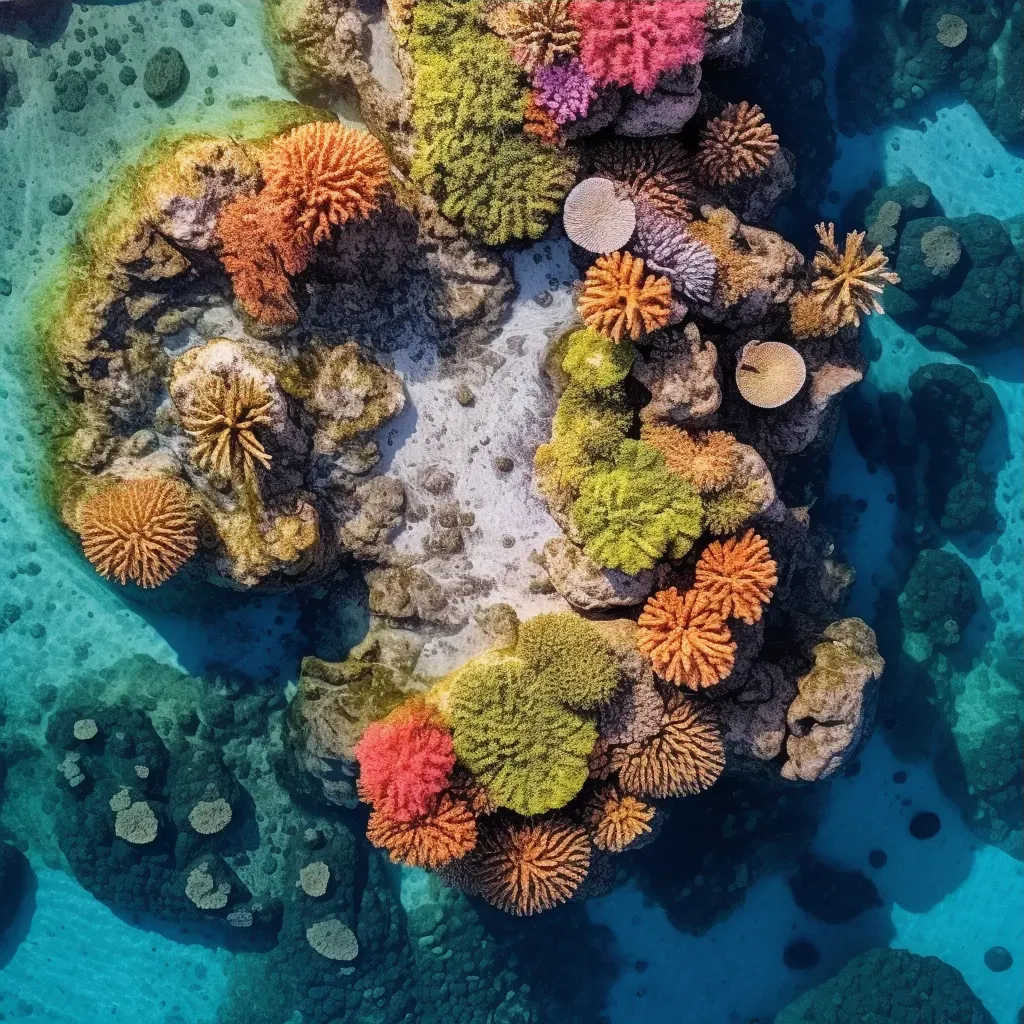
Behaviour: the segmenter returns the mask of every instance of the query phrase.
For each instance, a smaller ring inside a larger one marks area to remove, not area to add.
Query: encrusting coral
[[[655,448],[663,455],[667,467],[688,482],[701,495],[723,489],[728,485],[736,468],[739,452],[735,436],[723,431],[713,431],[695,435],[676,427],[665,425],[644,424],[641,429],[641,440]]]
[[[579,387],[590,392],[604,391],[622,382],[628,375],[636,355],[635,347],[628,341],[616,343],[590,327],[571,332],[567,339],[562,368]]]
[[[768,167],[779,148],[778,140],[759,107],[742,100],[741,104],[729,104],[720,116],[709,121],[703,133],[694,165],[700,179],[708,185],[723,186],[742,178],[758,175]]]
[[[593,843],[598,849],[613,853],[621,853],[652,831],[651,822],[655,818],[656,808],[631,795],[619,793],[615,786],[608,786],[595,793],[587,805],[587,817]]]
[[[102,576],[116,579],[124,585],[130,580],[145,588],[157,587],[176,573],[195,552],[197,544],[195,517],[187,487],[179,481],[165,478],[146,477],[119,481],[103,488],[83,501],[77,515],[84,554]]]
[[[371,813],[367,827],[367,837],[374,846],[387,850],[392,861],[418,867],[437,868],[463,857],[476,847],[478,838],[476,817],[465,802],[446,793],[441,796],[435,809],[426,814],[408,821],[396,820],[377,810]]]
[[[723,542],[713,541],[705,549],[695,567],[694,590],[705,594],[725,618],[734,617],[750,624],[760,620],[763,606],[771,601],[778,580],[776,563],[772,558],[767,541],[749,529],[742,538],[732,537]]]
[[[590,166],[593,174],[610,179],[618,183],[635,202],[643,204],[664,215],[687,221],[693,218],[692,204],[694,196],[690,157],[682,144],[672,139],[663,138],[628,140],[616,139],[597,147],[591,155]]]
[[[732,672],[736,647],[721,609],[708,595],[693,589],[681,595],[674,586],[649,598],[638,620],[637,648],[651,660],[657,674],[667,681],[695,691],[717,685]]]
[[[619,342],[625,335],[634,340],[667,325],[671,311],[671,283],[667,278],[655,275],[644,276],[644,260],[633,257],[630,253],[618,251],[600,257],[588,271],[579,300],[579,313],[585,324]]]

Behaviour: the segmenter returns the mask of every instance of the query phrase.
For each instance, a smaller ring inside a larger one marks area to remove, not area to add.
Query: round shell
[[[800,352],[788,345],[777,342],[760,342],[754,341],[747,344],[741,352],[736,371],[736,383],[742,397],[752,405],[765,409],[774,409],[786,404],[798,394],[806,379],[806,366]]]
[[[583,180],[571,191],[564,204],[563,221],[566,233],[575,244],[590,252],[604,254],[624,248],[633,235],[636,225],[636,211],[633,202],[627,197],[618,195],[614,183],[607,178],[594,177]]]

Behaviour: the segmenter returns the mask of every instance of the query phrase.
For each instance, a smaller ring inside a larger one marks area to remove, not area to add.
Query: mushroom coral
[[[720,611],[723,617],[736,617],[749,625],[761,619],[763,606],[770,602],[778,580],[776,562],[772,559],[768,543],[752,530],[748,530],[742,538],[730,537],[724,543],[717,540],[711,542],[701,555],[695,568],[694,589],[705,594]]]
[[[587,272],[579,303],[579,314],[587,325],[618,342],[626,335],[634,340],[667,325],[671,311],[671,283],[666,277],[651,275],[644,276],[644,261],[626,252],[617,251],[600,257]]]
[[[443,794],[434,810],[410,821],[396,820],[377,810],[371,813],[367,827],[367,837],[374,846],[387,850],[392,861],[418,867],[437,868],[463,857],[476,847],[478,837],[476,819],[467,803],[448,794]]]

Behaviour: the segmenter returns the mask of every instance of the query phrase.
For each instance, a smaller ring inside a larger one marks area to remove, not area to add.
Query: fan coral
[[[408,822],[395,820],[376,810],[371,813],[367,827],[367,837],[374,846],[387,850],[392,861],[418,867],[437,868],[464,856],[477,846],[477,826],[475,817],[466,803],[444,793],[433,812]]]
[[[649,209],[642,209],[638,218],[637,245],[651,270],[668,278],[675,289],[691,300],[708,303],[712,299],[716,270],[716,260],[710,247],[692,238],[683,223]]]
[[[631,575],[653,567],[661,557],[682,558],[689,550],[702,529],[702,507],[700,499],[686,483],[667,469],[659,452],[642,442],[627,439],[621,446],[612,463],[584,478],[571,513],[588,555],[604,567],[619,569]]]
[[[729,675],[733,667],[736,646],[721,610],[707,594],[692,589],[681,597],[674,586],[649,598],[639,618],[638,649],[649,657],[657,673],[667,681],[695,690],[714,686]]]
[[[636,202],[667,216],[688,221],[694,217],[691,206],[694,193],[689,157],[681,144],[671,139],[664,137],[650,140],[614,140],[598,148],[591,158],[592,173],[618,182]]]
[[[735,617],[751,625],[762,617],[762,605],[770,603],[777,580],[776,562],[772,559],[768,543],[751,529],[741,538],[731,537],[723,543],[717,540],[708,545],[696,565],[694,589],[706,594],[724,617]]]
[[[473,859],[472,867],[481,895],[494,906],[519,916],[527,916],[550,909],[569,900],[585,879],[590,865],[591,845],[583,829],[567,823],[549,821],[530,824],[505,824],[484,833]]]
[[[698,175],[709,186],[724,186],[742,178],[758,175],[768,167],[779,148],[778,141],[760,108],[744,101],[738,104],[728,104],[721,116],[709,121],[703,133],[695,163]]]
[[[594,81],[578,58],[574,58],[565,64],[555,64],[538,68],[532,78],[537,103],[552,115],[557,124],[562,125],[587,116],[591,102],[598,94]]]
[[[281,220],[292,228],[300,245],[316,245],[331,238],[332,228],[354,219],[365,218],[377,208],[379,194],[389,177],[389,162],[382,144],[370,134],[335,123],[319,121],[303,125],[274,140],[263,161],[266,195],[263,202],[281,209]]]
[[[620,383],[628,376],[636,354],[634,346],[627,341],[617,344],[591,328],[584,328],[571,333],[567,340],[561,367],[578,386],[588,391],[604,391]]]
[[[145,588],[157,587],[175,574],[195,552],[197,544],[195,522],[187,487],[179,481],[163,478],[139,478],[119,481],[86,499],[78,510],[78,522],[84,554],[102,576],[126,584],[129,579]]]
[[[724,488],[729,482],[736,468],[739,451],[735,437],[727,432],[717,431],[694,435],[672,426],[644,424],[641,431],[641,439],[661,452],[669,469],[682,477],[701,495]]]
[[[704,0],[574,0],[569,9],[581,31],[580,54],[587,69],[601,85],[631,86],[638,93],[650,95],[662,73],[678,71],[682,66],[701,62],[704,50]]]
[[[619,784],[625,791],[636,796],[662,798],[696,794],[711,787],[725,768],[725,753],[720,731],[708,709],[679,694],[668,705],[658,733],[645,743],[632,745],[615,751],[613,758],[619,769]]]
[[[625,744],[644,741],[658,731],[664,710],[664,701],[653,683],[638,683],[618,691],[600,710],[599,721],[599,742],[614,744]]]
[[[563,225],[570,240],[590,252],[605,254],[620,249],[628,243],[636,226],[636,210],[631,199],[619,196],[613,183],[606,178],[592,177],[583,180],[573,188],[566,200],[563,212]]]
[[[220,376],[212,376],[208,385],[203,387],[193,405],[182,414],[182,427],[197,440],[190,455],[201,470],[211,471],[230,481],[239,468],[245,478],[251,478],[258,465],[266,469],[273,461],[253,432],[259,426],[272,424],[270,413],[274,404],[273,397],[262,382],[250,376],[226,379]]]
[[[961,259],[961,248],[960,239],[956,232],[946,225],[941,225],[925,232],[921,235],[920,245],[925,265],[937,276],[945,276]]]
[[[569,12],[570,0],[512,0],[500,4],[489,13],[487,20],[492,30],[511,45],[514,59],[528,72],[533,72],[556,61],[575,54],[579,43],[580,34],[576,24]]]
[[[776,342],[754,342],[747,344],[740,353],[736,373],[736,383],[742,397],[753,406],[765,409],[777,408],[789,402],[799,393],[806,379],[806,366],[800,353],[790,346]]]
[[[634,796],[620,794],[612,785],[602,789],[592,797],[587,806],[587,820],[591,828],[592,841],[598,849],[613,853],[621,853],[643,836],[652,833],[651,823],[656,813],[655,807],[641,801]]]
[[[391,820],[406,822],[430,813],[438,796],[447,786],[456,761],[451,735],[433,722],[423,709],[403,709],[386,721],[370,723],[354,750],[354,755],[359,764],[359,791],[361,798]]]
[[[705,523],[706,529],[709,533],[721,536],[734,533],[763,508],[763,490],[757,482],[750,481],[736,488],[730,487],[717,494],[706,496],[704,499]]]
[[[579,302],[579,314],[586,324],[619,342],[626,332],[633,340],[667,325],[671,309],[671,283],[667,278],[654,275],[644,276],[644,260],[635,258],[627,252],[615,252],[600,257],[588,271]]]

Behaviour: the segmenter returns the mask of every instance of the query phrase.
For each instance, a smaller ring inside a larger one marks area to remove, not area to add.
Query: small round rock
[[[73,730],[74,739],[81,741],[87,741],[96,737],[98,733],[98,726],[94,719],[88,718],[78,720],[74,723]]]

